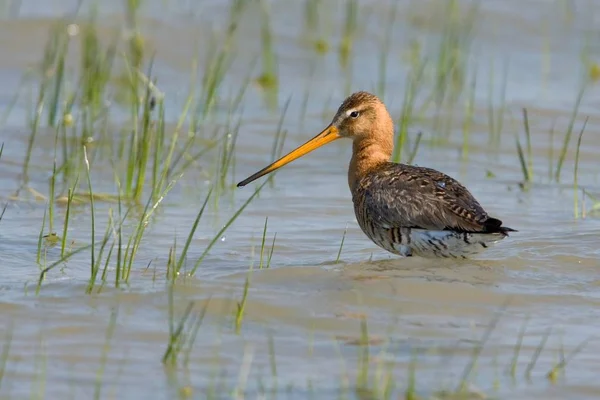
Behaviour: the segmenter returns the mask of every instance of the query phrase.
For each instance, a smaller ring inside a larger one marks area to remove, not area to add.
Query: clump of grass
[[[179,121],[176,134],[171,136],[166,133],[164,98],[151,75],[152,61],[146,74],[142,73],[143,50],[132,50],[139,38],[136,33],[129,43],[129,52],[125,53],[123,61],[124,75],[119,78],[115,73],[115,60],[119,43],[117,35],[105,48],[100,42],[94,11],[82,26],[71,24],[67,30],[59,23],[51,32],[40,67],[40,83],[37,89],[38,95],[30,121],[31,130],[24,165],[24,186],[28,181],[28,168],[43,114],[47,113],[47,123],[55,131],[55,152],[61,148],[62,161],[56,157],[50,184],[50,199],[54,199],[61,190],[56,186],[62,174],[63,192],[72,187],[71,198],[88,197],[88,193],[82,194],[73,183],[85,165],[82,149],[84,144],[88,152],[88,159],[91,169],[95,160],[108,158],[114,161],[113,145],[99,147],[98,143],[119,143],[118,160],[114,165],[120,179],[124,183],[122,197],[127,201],[141,202],[149,180],[155,195],[159,194],[175,173],[181,172],[211,148],[205,145],[199,153],[188,155],[195,141],[190,139],[181,147],[179,131],[188,114],[192,100],[188,99]],[[108,136],[108,109],[106,99],[112,96],[119,98],[119,90],[125,91],[125,106],[129,107],[131,118],[128,140],[123,137]],[[81,35],[81,57],[76,69],[76,91],[68,92],[68,83],[72,80],[65,65],[71,36]],[[206,74],[204,103],[210,105],[223,73],[218,60],[224,57],[217,57],[217,66]],[[135,27],[135,15],[141,3],[137,1],[127,2],[130,24]],[[93,198],[116,202],[117,196],[100,193],[95,193]],[[52,231],[54,220],[54,201],[49,201],[49,226]],[[124,83],[113,91],[109,90],[113,82]],[[166,140],[170,137],[172,142],[168,145]]]
[[[48,122],[53,126],[60,98],[59,94],[61,89],[64,76],[64,68],[68,39],[66,32],[62,26],[56,25],[50,33],[50,38],[45,48],[43,57],[38,70],[40,81],[34,108],[33,113],[29,120],[29,124],[31,132],[28,139],[28,143],[23,166],[23,185],[27,185],[29,178],[28,171],[34,145],[38,134],[46,103],[49,102],[48,107],[49,111],[48,116]]]
[[[475,23],[477,20],[478,8],[477,4],[472,5],[466,13],[462,15],[458,12],[460,8],[458,0],[451,0],[447,5],[445,12],[447,18],[441,36],[438,53],[437,62],[435,66],[435,98],[437,104],[442,104],[445,100],[447,95],[449,95],[449,101],[453,104],[462,91],[467,67],[467,57],[470,48],[472,33]]]
[[[102,240],[96,243],[95,234],[95,221],[96,217],[93,192],[90,193],[89,199],[92,210],[92,240],[89,244],[64,253],[59,260],[44,268],[40,274],[36,293],[40,291],[42,282],[49,271],[64,263],[73,256],[83,251],[90,250],[90,276],[86,289],[86,293],[92,293],[96,285],[100,269],[104,265],[101,281],[103,286],[108,278],[107,274],[109,263],[115,262],[115,272],[114,283],[115,287],[128,282],[133,264],[138,252],[142,238],[152,216],[177,181],[173,179],[158,197],[156,201],[151,200],[156,196],[150,195],[145,207],[141,213],[132,233],[129,237],[125,237],[122,225],[132,210],[137,209],[136,205],[131,206],[123,214],[121,197],[118,198],[119,223],[114,223],[112,216],[112,208],[109,212],[109,223]],[[89,190],[92,190],[91,175],[88,171],[88,182]],[[112,237],[112,241],[106,257],[103,256]],[[114,259],[112,258],[115,246],[117,250]],[[41,249],[41,238],[37,248]],[[41,227],[44,228],[44,222]]]
[[[413,60],[413,65],[407,76],[407,86],[404,95],[402,111],[398,125],[398,135],[397,135],[392,158],[394,162],[402,162],[402,154],[408,139],[408,128],[413,123],[415,116],[415,104],[417,95],[423,83],[423,75],[425,68],[426,62],[416,57]]]
[[[87,137],[91,137],[94,130],[92,124],[105,112],[105,100],[109,84],[115,64],[115,60],[117,48],[117,40],[115,36],[106,49],[103,49],[98,32],[97,25],[97,17],[94,9],[91,14],[86,23],[82,25],[80,33],[81,37],[80,84],[80,93],[78,101],[78,107],[86,114],[83,119],[82,140],[83,142]],[[131,92],[124,92],[126,96]],[[138,96],[131,96],[134,98]]]
[[[231,48],[234,35],[237,29],[237,21],[238,15],[236,11],[232,11],[231,18],[227,35],[221,44],[216,38],[210,39],[208,50],[205,56],[206,62],[202,79],[202,91],[200,97],[201,100],[196,104],[196,120],[191,123],[196,132],[199,128],[199,123],[208,117],[213,110],[217,100],[220,88],[232,62]]]
[[[460,2],[453,0],[445,3],[443,25],[433,54],[423,57],[421,55],[421,42],[413,41],[411,47],[411,56],[413,72],[421,68],[426,68],[426,72],[424,82],[419,82],[419,86],[426,82],[429,89],[427,96],[423,100],[417,112],[408,114],[410,118],[414,118],[412,114],[423,115],[432,107],[434,108],[434,116],[432,124],[432,129],[437,135],[431,139],[432,144],[446,143],[451,132],[450,128],[457,113],[456,107],[464,91],[465,83],[469,68],[469,55],[475,24],[478,20],[478,4],[471,5],[466,12],[461,12]],[[410,104],[410,96],[406,95],[405,104]]]
[[[203,70],[201,85],[201,92],[198,97],[199,99],[194,107],[196,111],[192,116],[191,127],[192,132],[198,132],[200,129],[200,123],[204,121],[213,111],[218,99],[223,82],[233,62],[235,52],[233,51],[240,18],[245,8],[250,2],[243,0],[231,0],[230,5],[226,31],[223,39],[214,36],[207,40],[208,45],[208,49],[204,57],[206,61]],[[248,70],[248,75],[241,87],[237,97],[234,101],[234,105],[238,105],[250,81],[250,73],[253,72],[255,61],[252,61]],[[192,88],[195,80],[195,77],[192,81]]]
[[[177,182],[179,178],[171,181],[161,194],[156,201],[152,201],[155,196],[150,195],[145,207],[140,216],[133,233],[127,241],[124,254],[121,250],[122,238],[122,234],[121,227],[119,230],[119,243],[117,255],[117,263],[115,277],[115,287],[119,287],[121,282],[128,283],[133,264],[136,257],[144,234],[151,218],[162,202],[167,194]]]
[[[147,181],[147,174],[151,172],[152,148],[156,149],[155,154],[162,151],[164,140],[164,111],[162,105],[162,95],[155,97],[155,84],[146,84],[142,102],[137,98],[137,85],[132,84],[140,79],[137,70],[129,69],[128,74],[131,84],[132,96],[136,95],[135,99],[130,106],[132,128],[129,138],[129,151],[126,160],[125,187],[125,198],[140,204]],[[151,119],[154,107],[153,103],[158,103],[160,110],[158,124]],[[146,80],[150,82],[152,64],[150,64]],[[155,165],[158,160],[154,159]],[[153,176],[157,176],[156,171]]]

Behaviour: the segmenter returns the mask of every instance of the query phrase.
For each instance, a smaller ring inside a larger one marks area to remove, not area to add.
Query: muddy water
[[[208,308],[186,367],[165,370],[160,361],[168,341],[168,293],[164,278],[169,249],[176,237],[180,248],[209,186],[211,159],[193,168],[167,198],[159,217],[145,236],[128,287],[106,290],[94,296],[84,295],[90,255],[78,255],[48,276],[38,297],[33,293],[40,269],[34,260],[47,201],[28,196],[9,202],[10,195],[19,187],[29,131],[25,122],[29,103],[21,97],[0,133],[5,146],[0,165],[0,195],[9,205],[0,225],[2,268],[0,276],[0,318],[4,348],[9,349],[0,390],[1,398],[88,398],[98,389],[102,398],[205,398],[208,394],[256,396],[333,398],[349,387],[351,398],[360,367],[361,318],[367,321],[371,357],[367,365],[372,374],[389,372],[398,392],[406,389],[411,362],[416,359],[416,389],[423,395],[456,388],[489,326],[495,324],[471,376],[471,392],[503,398],[597,398],[600,343],[592,338],[599,330],[600,221],[592,215],[580,220],[573,217],[573,137],[560,185],[547,179],[550,162],[554,163],[576,100],[583,68],[580,56],[584,48],[592,59],[598,55],[592,41],[600,6],[588,1],[529,1],[481,2],[469,52],[471,64],[477,67],[476,103],[468,159],[461,159],[463,104],[455,109],[456,117],[439,120],[431,111],[410,128],[411,141],[419,129],[425,134],[414,163],[440,169],[465,183],[488,211],[519,232],[473,261],[458,262],[393,258],[364,238],[356,223],[346,182],[350,144],[339,141],[283,169],[214,246],[196,275],[175,288],[175,309],[179,317],[190,300],[198,311]],[[321,130],[347,91],[377,87],[383,23],[391,11],[389,2],[372,0],[359,7],[359,23],[351,76],[340,67],[335,49],[344,13],[342,2],[325,2],[321,9],[323,35],[331,38],[332,51],[320,56],[304,41],[300,2],[275,1],[271,4],[281,80],[276,111],[268,109],[263,91],[252,85],[243,99],[243,120],[237,145],[235,179],[240,180],[269,162],[272,142],[284,104],[292,96],[283,126],[288,132],[284,148],[289,150]],[[149,47],[156,52],[156,74],[167,99],[169,121],[175,123],[187,95],[193,55],[208,48],[202,38],[224,29],[229,6],[221,2],[148,1],[143,10],[142,27]],[[72,12],[77,2],[54,0],[41,7],[34,0],[6,9],[0,29],[0,105],[9,106],[22,72],[41,59],[44,41],[54,19]],[[440,1],[400,2],[388,57],[385,99],[395,118],[400,115],[408,66],[404,60],[411,41],[431,43],[422,50],[433,54],[445,15]],[[600,193],[598,88],[590,84],[583,99],[575,129],[589,116],[580,154],[579,184],[592,193]],[[242,19],[235,59],[221,89],[224,99],[242,82],[260,46],[257,9],[250,8]],[[252,192],[251,186],[222,197],[218,208],[211,206],[193,241],[189,256],[191,265],[219,229]],[[54,133],[42,131],[34,146],[29,185],[46,196],[52,167]],[[521,107],[529,108],[534,160],[534,183],[528,192],[519,187],[522,176],[513,136],[522,134]],[[252,272],[242,330],[236,335],[231,316],[242,294],[249,267],[258,265],[264,218],[268,216],[267,246],[277,233],[270,269]],[[509,66],[506,78],[506,111],[500,145],[490,148],[488,119],[491,89],[494,103],[499,102],[504,64]],[[68,234],[79,244],[91,240],[89,208],[76,211]],[[106,2],[99,10],[101,28],[109,32],[121,23],[121,4]],[[552,384],[545,374],[592,337]],[[527,320],[514,378],[507,374],[521,330]],[[113,188],[110,170],[99,169],[94,179],[104,191]],[[97,232],[105,231],[110,204],[98,203]],[[524,373],[543,337],[548,339],[528,380]],[[450,133],[447,142],[432,146],[437,129]],[[59,259],[58,249],[47,250],[48,264]],[[339,263],[335,262],[345,227],[348,227]],[[58,207],[56,229],[61,231],[64,209]],[[108,334],[112,312],[117,312],[114,333]],[[309,90],[306,118],[302,118],[302,101]],[[557,132],[552,143],[548,132],[554,124]]]

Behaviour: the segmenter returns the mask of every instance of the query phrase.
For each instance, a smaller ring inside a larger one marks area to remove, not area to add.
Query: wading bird
[[[397,255],[408,256],[466,258],[478,253],[507,236],[513,229],[503,226],[501,220],[490,217],[468,190],[456,180],[434,169],[390,162],[393,150],[394,128],[390,115],[382,101],[374,95],[366,92],[357,92],[345,99],[330,123],[321,133],[288,154],[242,181],[236,186],[241,187],[338,138],[348,138],[353,140],[353,150],[348,172],[348,182],[358,223],[364,233],[378,246]]]

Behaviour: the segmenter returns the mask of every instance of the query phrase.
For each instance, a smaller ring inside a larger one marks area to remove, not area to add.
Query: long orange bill
[[[237,184],[237,187],[242,187],[255,180],[278,169],[312,151],[324,145],[340,138],[338,129],[335,126],[331,125],[316,136],[307,142],[283,157]]]

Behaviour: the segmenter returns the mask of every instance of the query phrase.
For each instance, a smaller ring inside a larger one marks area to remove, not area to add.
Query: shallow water
[[[1,160],[0,194],[8,206],[0,224],[0,249],[3,259],[0,280],[0,321],[8,356],[0,388],[1,398],[88,398],[99,388],[101,398],[204,398],[213,392],[224,398],[236,395],[302,398],[332,398],[350,387],[350,397],[362,396],[353,390],[361,368],[361,319],[367,322],[371,356],[367,364],[381,383],[388,371],[398,392],[406,390],[412,360],[416,360],[417,391],[424,395],[456,388],[489,326],[495,324],[470,377],[472,392],[503,398],[596,398],[600,391],[597,335],[599,325],[600,220],[592,215],[576,220],[573,213],[573,172],[576,135],[589,115],[580,155],[578,183],[591,193],[600,193],[598,87],[590,84],[581,104],[560,184],[548,180],[549,148],[554,148],[554,166],[577,95],[583,68],[580,55],[600,16],[600,4],[586,1],[481,1],[469,55],[478,72],[468,160],[461,159],[464,98],[453,119],[440,118],[430,110],[408,130],[412,142],[419,130],[425,135],[414,162],[444,171],[464,183],[490,214],[519,231],[473,261],[399,259],[379,249],[362,234],[355,220],[346,178],[351,143],[339,141],[283,168],[216,243],[195,275],[176,287],[174,297],[178,318],[191,300],[197,313],[208,307],[186,367],[166,368],[160,363],[168,341],[169,326],[166,263],[175,238],[180,250],[209,186],[214,160],[209,155],[188,171],[170,194],[144,237],[128,285],[115,290],[110,282],[99,295],[84,294],[89,272],[89,253],[83,252],[49,273],[38,296],[34,291],[41,269],[36,263],[37,243],[47,202],[23,193],[18,201],[10,199],[20,183],[30,129],[24,122],[30,110],[26,95],[20,98],[0,132],[4,148]],[[284,105],[291,96],[283,126],[288,131],[283,151],[292,149],[323,129],[347,90],[374,90],[378,81],[382,25],[392,9],[389,2],[372,0],[359,7],[360,28],[356,38],[351,78],[339,65],[337,51],[345,2],[325,2],[321,9],[322,26],[333,48],[321,56],[303,38],[302,3],[282,0],[270,2],[280,83],[277,110],[270,110],[259,86],[250,86],[243,100],[243,118],[237,144],[234,183],[270,162],[271,146]],[[155,55],[154,73],[166,98],[168,122],[175,124],[189,90],[192,59],[206,50],[209,31],[223,32],[230,6],[223,1],[147,1],[142,10],[142,33]],[[55,0],[44,3],[24,0],[0,26],[0,47],[0,106],[8,108],[24,70],[41,59],[47,33],[55,19],[73,11],[77,2]],[[385,100],[394,118],[400,117],[409,67],[403,60],[414,39],[434,54],[444,15],[439,1],[399,2],[388,58]],[[235,59],[222,87],[214,127],[224,122],[227,98],[242,82],[260,46],[259,9],[251,6],[242,16]],[[254,191],[251,187],[229,190],[202,220],[188,254],[188,270],[226,221]],[[54,132],[42,129],[33,149],[28,186],[47,196],[54,152]],[[522,173],[513,138],[518,134],[524,142],[521,110],[529,109],[534,161],[534,182],[529,190],[521,190]],[[500,144],[490,146],[488,118],[491,81],[495,104],[501,96],[503,67],[507,62],[506,111]],[[79,207],[72,217],[68,237],[83,245],[91,241],[90,207]],[[106,2],[99,8],[99,27],[107,36],[122,19],[121,2]],[[257,270],[264,219],[268,216],[267,249],[277,233],[270,269]],[[248,275],[250,282],[242,332],[235,334],[232,316]],[[96,191],[115,192],[111,169],[100,164],[93,172]],[[109,209],[116,204],[97,202],[96,233],[106,230]],[[524,323],[526,327],[514,378],[507,373]],[[523,375],[544,336],[549,337],[528,380]],[[569,361],[554,384],[545,376],[565,355]],[[58,206],[54,229],[61,233],[65,209]],[[48,248],[46,266],[60,258],[60,249]],[[308,89],[309,97],[305,119],[302,115],[302,101]],[[113,335],[109,335],[111,311],[117,313]],[[449,135],[446,143],[432,144],[446,131]],[[347,226],[339,264],[335,262]],[[557,130],[552,143],[548,132],[553,125]],[[590,41],[590,57],[599,55]],[[587,340],[584,350],[568,356]]]

